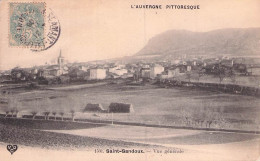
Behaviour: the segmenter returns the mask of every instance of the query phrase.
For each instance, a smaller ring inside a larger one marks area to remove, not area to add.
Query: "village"
[[[172,58],[167,60],[157,61],[141,59],[135,62],[126,63],[120,60],[112,62],[108,61],[79,63],[65,63],[65,57],[62,56],[62,52],[61,50],[55,64],[38,66],[27,68],[23,68],[17,67],[10,70],[2,71],[0,75],[0,79],[1,83],[15,83],[32,82],[38,84],[48,85],[61,84],[68,84],[76,82],[86,83],[96,81],[101,81],[117,79],[122,79],[129,80],[135,83],[142,83],[154,80],[159,81],[171,80],[189,82],[215,83],[220,84],[232,84],[249,86],[258,88],[260,84],[260,58],[252,58],[240,57],[236,58],[222,57],[211,58],[205,57],[195,57],[189,58],[185,56]]]
[[[108,61],[98,61],[82,63],[67,63],[66,59],[60,51],[54,64],[49,64],[27,68],[21,68],[17,67],[1,73],[1,105],[3,106],[2,117],[19,117],[33,119],[35,118],[49,120],[49,118],[60,120],[80,120],[88,118],[95,120],[111,121],[110,113],[117,113],[112,119],[119,121],[139,123],[146,119],[144,116],[139,117],[140,110],[148,108],[149,110],[154,108],[155,112],[164,108],[168,111],[176,108],[179,112],[173,113],[175,121],[171,122],[167,121],[164,124],[183,126],[205,127],[209,128],[212,126],[219,128],[231,124],[222,120],[222,106],[210,107],[213,105],[202,104],[198,102],[195,104],[182,105],[171,108],[172,104],[164,103],[164,99],[178,91],[184,90],[189,93],[184,94],[181,92],[178,97],[170,97],[171,101],[183,97],[185,102],[193,92],[204,94],[208,93],[209,96],[220,97],[216,93],[223,95],[228,94],[228,97],[234,97],[231,95],[253,96],[256,100],[260,95],[259,87],[260,83],[260,59],[247,57],[232,58],[226,57],[197,57],[177,56],[171,59],[150,60],[140,59],[137,61],[128,62],[120,60]],[[146,99],[152,96],[162,99],[160,106],[150,105],[151,99]],[[206,113],[211,116],[213,112],[216,116],[208,118],[201,118],[192,110],[197,108],[201,111],[198,115],[202,115]],[[155,126],[163,121],[151,119]],[[139,101],[149,101],[143,104]],[[233,113],[228,117],[234,117]],[[236,122],[233,128],[237,128]],[[202,108],[209,108],[208,111]],[[164,91],[160,95],[160,90]],[[128,94],[133,92],[133,96]],[[257,125],[253,123],[249,126]],[[219,101],[212,99],[213,102]],[[139,94],[142,94],[143,100]],[[238,128],[242,128],[240,124]],[[215,121],[214,125],[211,124]]]
[[[60,50],[55,63],[27,68],[18,67],[1,72],[0,103],[0,120],[5,127],[4,138],[12,139],[17,138],[17,134],[13,135],[12,130],[24,130],[18,136],[21,144],[39,145],[38,140],[35,136],[35,132],[45,136],[41,144],[44,147],[84,146],[88,144],[84,141],[63,143],[68,135],[73,140],[78,137],[98,138],[110,141],[122,140],[130,143],[134,142],[154,144],[158,140],[164,140],[171,143],[182,142],[194,140],[200,143],[209,143],[204,138],[211,137],[212,143],[218,143],[220,137],[224,143],[244,139],[245,132],[249,138],[258,137],[260,128],[259,109],[259,98],[260,94],[259,85],[260,72],[259,59],[248,57],[235,58],[231,57],[192,57],[180,56],[164,59],[142,59],[131,61],[126,61],[118,59],[114,60],[97,61],[78,63],[68,63]],[[62,137],[62,142],[57,139],[50,140],[50,134],[53,138]],[[229,137],[231,132],[237,137]],[[185,136],[184,141],[179,138]],[[98,142],[94,140],[94,145]]]

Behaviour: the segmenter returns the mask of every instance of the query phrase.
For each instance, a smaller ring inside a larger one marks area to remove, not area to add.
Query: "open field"
[[[260,82],[260,76],[243,76],[235,75],[237,76],[230,78],[232,77],[224,77],[222,81],[221,80],[221,84],[232,84],[244,86],[253,87],[259,88]],[[203,75],[199,77],[198,78],[198,74],[191,74],[190,79],[191,82],[195,82],[210,83],[214,83],[218,84],[220,81],[219,77],[218,76],[210,75]],[[183,75],[178,77],[178,80],[187,81],[188,81],[187,75]]]
[[[3,96],[2,98],[7,100],[12,99],[11,105],[1,104],[1,112],[4,113],[8,108],[17,107],[19,111],[19,114],[30,114],[34,111],[39,115],[43,115],[44,111],[57,112],[57,117],[61,111],[65,113],[63,117],[70,117],[70,110],[76,110],[75,117],[79,119],[84,118],[96,120],[109,120],[142,123],[160,125],[205,127],[207,126],[207,122],[212,122],[210,126],[212,128],[229,129],[252,130],[252,131],[260,129],[260,105],[260,99],[249,96],[225,94],[219,92],[215,92],[196,89],[180,88],[165,89],[150,85],[142,86],[129,86],[122,84],[109,84],[97,86],[89,87],[82,89],[68,88],[65,90],[36,90],[23,93],[13,94],[12,97]],[[135,112],[127,114],[113,114],[113,116],[108,113],[83,113],[81,112],[87,103],[101,103],[106,110],[111,102],[121,102],[133,104]]]
[[[148,147],[152,148],[153,146],[146,144],[133,143],[129,142],[112,140],[103,139],[84,136],[80,136],[43,131],[41,130],[64,129],[83,129],[81,128],[88,129],[95,128],[101,125],[96,124],[88,124],[86,123],[82,124],[78,123],[62,122],[58,122],[39,120],[41,121],[31,120],[19,120],[8,118],[10,119],[6,119],[0,118],[0,142],[11,144],[15,144],[28,146],[35,147],[47,148],[56,149],[54,148],[61,149],[85,149],[103,147],[101,148],[118,147],[123,147],[127,148],[134,147],[146,148]]]
[[[255,139],[260,139],[260,134],[247,134],[235,133],[223,132],[203,131],[191,130],[175,129],[152,127],[126,126],[122,125],[111,125],[109,126],[101,126],[90,129],[81,129],[59,130],[46,130],[48,131],[65,134],[69,134],[73,135],[93,137],[107,139],[118,140],[143,143],[150,144],[158,144],[167,146],[168,145],[198,145],[219,144],[223,144],[237,142],[241,142],[251,140],[255,140],[257,145],[257,140]],[[106,135],[103,134],[105,131]]]
[[[8,160],[23,160],[27,161],[34,160],[51,160],[55,158],[65,160],[72,160],[86,158],[89,160],[99,160],[101,156],[112,159],[114,157],[127,158],[132,160],[136,160],[140,157],[144,157],[150,160],[174,160],[207,161],[210,159],[217,161],[256,161],[259,156],[259,135],[216,132],[205,132],[190,130],[182,130],[159,128],[113,125],[101,125],[62,121],[32,120],[19,120],[11,118],[1,118],[0,121],[0,155]],[[145,150],[145,154],[112,154],[102,153],[96,154],[93,148],[98,148],[103,150],[110,149],[118,149],[122,148],[129,149],[133,148]],[[12,156],[6,149],[6,144],[17,144],[19,148]],[[184,153],[166,153],[170,150],[177,150],[181,149]],[[162,153],[155,153],[153,149],[162,150]],[[96,156],[90,159],[89,156]]]

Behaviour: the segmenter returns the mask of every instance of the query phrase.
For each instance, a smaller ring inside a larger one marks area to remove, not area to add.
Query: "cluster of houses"
[[[175,78],[180,76],[194,73],[201,74],[216,75],[220,73],[238,75],[243,75],[247,76],[251,75],[260,76],[260,61],[255,61],[256,59],[248,61],[244,58],[223,58],[193,59],[189,60],[187,59],[183,59],[166,62],[167,61],[157,62],[141,62],[143,61],[132,63],[111,63],[111,62],[95,64],[96,63],[88,63],[66,64],[65,59],[60,51],[60,53],[57,59],[57,63],[53,65],[47,65],[29,68],[15,68],[10,71],[10,73],[6,72],[2,72],[0,76],[1,78],[1,82],[6,81],[13,81],[17,82],[22,81],[36,81],[40,82],[44,80],[47,84],[52,83],[63,83],[81,80],[92,80],[115,79],[120,78],[124,79],[131,78],[136,81],[140,81],[148,79],[168,79]]]

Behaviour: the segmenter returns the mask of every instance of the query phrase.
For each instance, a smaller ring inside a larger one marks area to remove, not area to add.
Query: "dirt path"
[[[102,82],[98,83],[88,84],[76,85],[72,85],[60,87],[56,87],[48,88],[46,89],[57,90],[73,90],[86,88],[90,87],[94,87],[104,85],[108,83],[106,82]]]

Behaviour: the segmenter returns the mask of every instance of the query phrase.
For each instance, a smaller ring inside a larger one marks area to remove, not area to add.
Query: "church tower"
[[[60,52],[58,59],[58,64],[60,69],[63,67],[64,63],[64,57],[62,56],[61,49]]]

